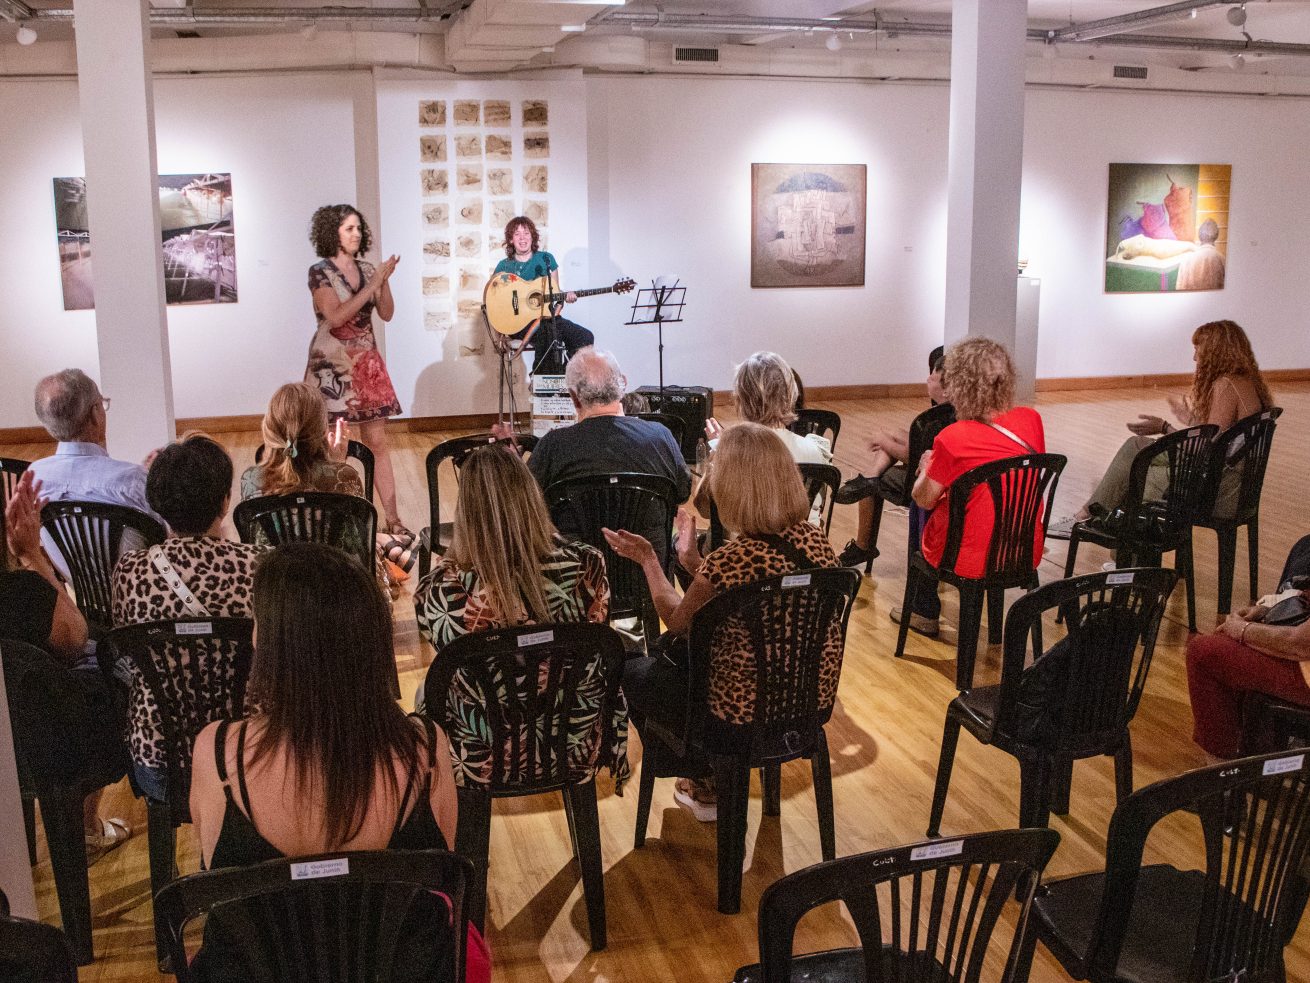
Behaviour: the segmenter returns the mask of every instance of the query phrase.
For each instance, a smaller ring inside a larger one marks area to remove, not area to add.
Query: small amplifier
[[[699,386],[678,386],[666,385],[661,393],[659,386],[644,386],[635,391],[647,399],[651,410],[680,418],[684,421],[684,432],[682,450],[685,462],[690,465],[696,463],[697,445],[704,440],[704,428],[707,420],[713,416],[713,389]]]

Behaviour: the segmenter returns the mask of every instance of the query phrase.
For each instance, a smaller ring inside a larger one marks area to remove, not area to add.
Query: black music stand
[[[659,386],[661,397],[664,392],[663,363],[664,344],[662,331],[664,323],[677,323],[683,321],[682,314],[685,303],[686,288],[679,285],[676,279],[671,286],[660,286],[657,281],[651,288],[639,288],[632,307],[632,315],[626,325],[636,325],[657,324],[658,334]]]

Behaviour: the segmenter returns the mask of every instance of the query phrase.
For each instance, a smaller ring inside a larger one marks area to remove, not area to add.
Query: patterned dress
[[[317,328],[310,346],[304,381],[318,388],[325,399],[330,419],[344,418],[351,422],[365,422],[400,414],[401,408],[381,355],[378,351],[372,323],[374,304],[371,300],[364,304],[351,320],[334,329],[329,326],[323,313],[314,305]],[[333,289],[341,302],[348,302],[374,276],[373,264],[358,259],[359,289],[354,288],[330,259],[324,259],[309,268],[308,283],[311,294],[324,286]]]
[[[419,629],[438,653],[455,638],[478,631],[511,626],[492,605],[486,589],[475,571],[460,569],[451,559],[443,559],[420,583],[413,596]],[[589,545],[573,542],[561,544],[541,567],[551,623],[605,622],[609,611],[610,591],[601,553]],[[456,785],[487,784],[492,763],[491,737],[485,715],[478,710],[482,698],[471,681],[457,675],[447,696],[448,734],[456,767]],[[606,688],[598,665],[578,688],[579,704],[574,713],[575,728],[569,739],[570,748],[600,747],[595,738],[596,731],[609,727],[610,745],[599,752],[609,760],[577,761],[580,768],[609,765],[619,793],[630,774],[627,758],[627,708],[621,694],[608,722],[601,720],[596,712]],[[531,619],[520,619],[513,624],[534,624]],[[439,698],[434,694],[424,694],[427,701]]]

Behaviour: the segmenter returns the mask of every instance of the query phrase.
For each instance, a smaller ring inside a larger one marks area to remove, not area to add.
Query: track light
[[[32,45],[38,38],[37,32],[33,28],[26,24],[22,24],[17,30],[15,37],[18,44],[25,46]]]
[[[835,34],[829,34],[825,42],[825,46],[829,51],[834,52],[840,51],[843,46],[841,39]]]
[[[1245,25],[1247,18],[1247,14],[1244,3],[1242,5],[1229,8],[1226,14],[1227,19],[1231,26],[1240,28]]]

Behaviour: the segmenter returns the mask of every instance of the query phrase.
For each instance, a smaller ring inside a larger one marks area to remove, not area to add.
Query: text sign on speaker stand
[[[565,377],[561,375],[537,375],[533,377],[532,392],[532,433],[539,437],[551,430],[572,424],[574,420],[574,408],[565,386]]]

